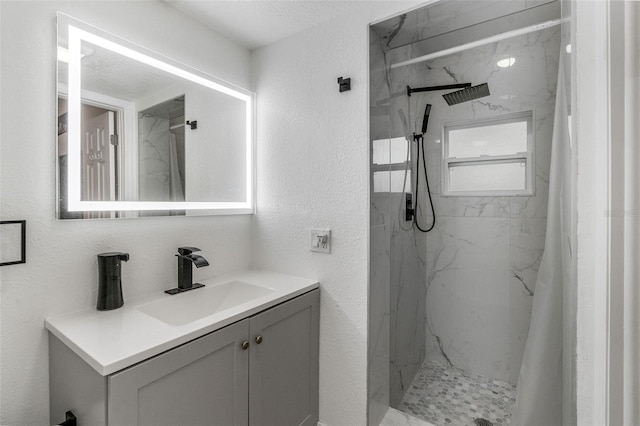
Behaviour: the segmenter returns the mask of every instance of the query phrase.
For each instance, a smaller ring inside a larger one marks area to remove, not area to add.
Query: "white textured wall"
[[[361,12],[348,15],[255,51],[253,55],[254,86],[258,96],[257,154],[258,158],[258,213],[255,218],[253,259],[256,266],[320,279],[322,286],[320,344],[320,421],[327,425],[362,425],[366,423],[367,343],[367,294],[369,214],[368,35],[368,23],[410,7],[410,2],[365,2]],[[332,228],[332,254],[310,253],[309,229],[313,227]],[[352,78],[352,91],[339,93],[336,79],[341,76]]]
[[[27,264],[1,267],[0,301],[1,388],[0,425],[49,425],[47,335],[43,326],[46,316],[94,306],[97,292],[97,270],[95,254],[119,249],[131,253],[131,260],[123,266],[125,300],[142,293],[161,290],[173,286],[177,271],[173,254],[179,245],[194,245],[204,250],[213,267],[199,269],[193,274],[201,278],[247,266],[249,262],[251,217],[191,217],[114,220],[58,221],[54,220],[55,200],[55,106],[56,98],[55,79],[56,13],[57,9],[244,87],[250,84],[250,53],[159,2],[19,2],[1,1],[0,5],[1,17],[1,98],[0,185],[1,219],[27,219]]]

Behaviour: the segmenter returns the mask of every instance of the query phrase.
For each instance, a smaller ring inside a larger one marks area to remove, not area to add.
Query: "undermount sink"
[[[232,281],[218,285],[205,287],[139,306],[138,311],[171,325],[177,326],[186,324],[246,303],[276,291],[270,288],[247,283],[242,281]]]

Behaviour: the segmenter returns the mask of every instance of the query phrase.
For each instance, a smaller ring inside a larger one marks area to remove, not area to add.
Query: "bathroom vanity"
[[[52,425],[61,422],[66,411],[72,410],[82,425],[316,425],[318,420],[319,289],[316,281],[265,271],[248,271],[202,282],[205,288],[173,296],[168,295],[126,303],[123,308],[110,312],[84,311],[48,319],[50,362],[50,404]]]

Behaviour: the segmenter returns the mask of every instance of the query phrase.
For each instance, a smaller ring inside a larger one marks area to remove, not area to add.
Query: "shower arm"
[[[446,85],[436,86],[432,86],[417,88],[411,88],[410,86],[406,86],[407,90],[407,96],[411,96],[412,93],[426,92],[442,90],[461,89],[467,88],[473,85],[470,83],[461,83],[457,84]]]

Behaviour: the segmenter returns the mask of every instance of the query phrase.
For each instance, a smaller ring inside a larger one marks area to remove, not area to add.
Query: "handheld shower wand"
[[[427,130],[429,117],[432,105],[430,104],[426,104],[425,110],[422,123],[421,133],[415,133],[413,134],[414,138],[414,141],[422,140],[423,137]]]
[[[421,130],[422,134],[425,134],[427,130],[428,122],[431,109],[432,105],[430,104],[426,104],[425,112],[423,117],[422,128]]]
[[[422,123],[421,133],[413,133],[414,142],[421,142],[417,147],[416,175],[415,186],[415,206],[412,207],[410,198],[407,198],[406,203],[406,216],[407,220],[413,219],[413,221],[420,232],[428,232],[434,229],[436,217],[429,184],[426,166],[426,155],[424,147],[424,136],[427,132],[428,122],[432,105],[427,103],[426,105]],[[417,221],[417,208],[419,201],[419,178],[420,152],[422,149],[423,163],[423,167],[427,189],[427,194],[429,198],[433,219],[431,226],[427,229],[423,229]]]

